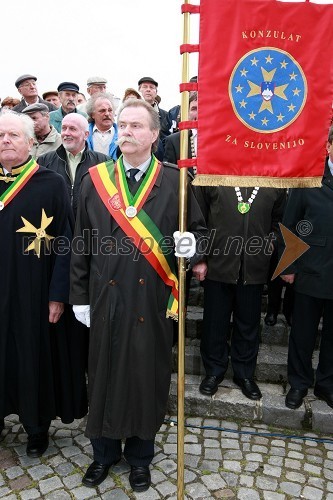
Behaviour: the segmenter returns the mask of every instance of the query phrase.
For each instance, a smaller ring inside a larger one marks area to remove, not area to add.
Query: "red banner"
[[[200,0],[200,43],[198,85],[198,134],[197,173],[195,184],[208,185],[287,187],[307,187],[320,186],[324,166],[325,148],[331,117],[333,91],[332,64],[333,42],[333,5],[304,2],[282,2],[274,0]]]

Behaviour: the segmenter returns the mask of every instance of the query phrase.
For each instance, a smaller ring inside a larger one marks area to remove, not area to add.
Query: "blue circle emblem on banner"
[[[288,53],[280,49],[272,47],[263,47],[251,51],[246,54],[238,61],[233,70],[229,82],[229,96],[236,116],[247,128],[263,133],[272,133],[284,129],[294,122],[301,113],[305,105],[307,97],[307,83],[305,75],[299,63]]]

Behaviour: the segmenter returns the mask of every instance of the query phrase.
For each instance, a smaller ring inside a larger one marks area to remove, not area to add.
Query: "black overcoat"
[[[311,247],[282,274],[296,273],[294,287],[297,292],[324,299],[333,299],[333,178],[326,161],[326,166],[321,188],[312,188],[292,189],[289,195],[285,213],[283,219],[283,224]]]
[[[50,329],[48,318],[49,312],[49,301],[68,302],[69,283],[70,233],[68,221],[70,210],[64,181],[59,175],[41,167],[39,169],[12,201],[0,213],[0,232],[1,236],[0,249],[1,275],[0,326],[0,419],[10,414],[18,414],[22,423],[34,427],[60,416],[67,423],[83,416],[87,412],[84,374],[75,374],[75,344],[68,330]],[[33,250],[25,250],[37,235],[31,232],[16,232],[24,226],[23,217],[37,229],[41,227],[41,219],[43,208],[47,217],[54,217],[45,230],[53,238],[50,252],[45,250],[45,238],[42,239],[40,259]],[[0,179],[0,194],[4,193],[10,184]],[[76,378],[74,382],[73,372]]]
[[[172,366],[171,359],[173,336],[173,320],[166,318],[167,304],[171,289],[162,280],[143,255],[133,247],[126,235],[107,210],[94,187],[89,174],[83,177],[74,238],[78,246],[73,249],[71,265],[71,289],[70,300],[72,304],[91,304],[90,348],[88,376],[89,384],[89,411],[86,434],[90,438],[106,437],[118,439],[136,436],[142,439],[153,439],[162,424],[166,411]],[[179,171],[177,167],[163,165],[143,208],[165,237],[169,237],[171,255],[173,255],[173,234],[178,228],[178,209]],[[202,214],[190,188],[189,192],[188,229],[197,235],[206,232]]]

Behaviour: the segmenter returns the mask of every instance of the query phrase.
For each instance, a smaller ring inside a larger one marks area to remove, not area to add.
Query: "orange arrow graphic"
[[[277,266],[271,279],[274,280],[278,276],[288,267],[311,247],[294,234],[282,224],[280,222],[279,225],[283,238],[285,245],[285,249],[279,261]]]

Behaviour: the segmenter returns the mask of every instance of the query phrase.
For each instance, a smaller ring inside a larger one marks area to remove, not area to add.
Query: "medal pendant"
[[[132,218],[136,216],[137,214],[137,209],[133,206],[128,206],[125,211],[127,217]]]
[[[242,214],[243,214],[247,213],[250,209],[250,204],[245,202],[241,202],[239,203],[238,204],[238,211]]]
[[[0,211],[4,209],[5,206],[3,202],[1,200],[0,202]]]

